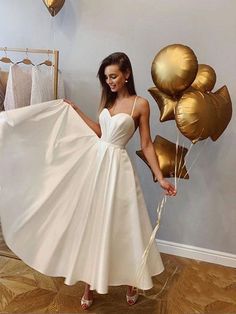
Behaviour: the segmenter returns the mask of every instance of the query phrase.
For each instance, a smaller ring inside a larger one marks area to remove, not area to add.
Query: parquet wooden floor
[[[137,304],[131,307],[126,304],[125,297],[126,286],[109,287],[109,294],[104,295],[94,294],[95,300],[91,310],[86,311],[82,311],[80,307],[80,298],[83,292],[83,283],[79,282],[72,286],[68,286],[63,283],[64,279],[60,277],[55,278],[46,276],[32,269],[19,259],[7,248],[1,235],[0,236],[0,313],[62,313],[66,314],[75,313],[118,314],[134,313],[141,314],[191,314],[195,313],[208,314],[236,314],[236,269],[174,256],[161,254],[165,265],[165,271],[161,274],[153,278],[154,283],[154,287],[146,292],[140,291],[140,296]]]

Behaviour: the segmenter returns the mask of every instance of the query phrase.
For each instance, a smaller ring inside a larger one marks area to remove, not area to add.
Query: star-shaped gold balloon
[[[214,93],[210,93],[208,94],[210,98],[212,103],[214,106],[216,110],[216,128],[212,134],[211,135],[212,140],[215,141],[219,138],[226,128],[230,121],[232,116],[232,104],[230,96],[228,90],[226,86],[223,86],[218,90]]]
[[[175,119],[175,108],[178,102],[179,98],[178,99],[170,96],[162,92],[156,87],[152,87],[148,89],[148,90],[152,96],[155,100],[159,108],[160,112],[160,122],[162,122]]]
[[[157,135],[153,143],[156,154],[159,162],[160,168],[164,177],[178,177],[182,178],[189,179],[189,175],[185,166],[185,161],[184,159],[189,149],[178,145],[176,150],[176,144],[169,141],[161,136]],[[142,150],[136,151],[136,153],[148,166],[150,168],[149,164],[144,155]],[[152,171],[153,179],[155,181],[157,181],[153,173]]]

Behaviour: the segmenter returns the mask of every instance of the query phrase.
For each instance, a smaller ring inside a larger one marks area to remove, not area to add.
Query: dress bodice
[[[99,117],[99,121],[101,128],[102,133],[101,140],[108,143],[119,146],[120,147],[125,147],[129,140],[132,136],[135,131],[135,125],[134,120],[132,116],[126,113],[119,113],[112,116],[110,114],[109,110],[105,107],[101,112]]]

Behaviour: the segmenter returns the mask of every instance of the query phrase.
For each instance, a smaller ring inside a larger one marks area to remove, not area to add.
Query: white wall
[[[50,16],[41,0],[0,0],[0,46],[39,48],[58,48],[60,52],[60,66],[66,81],[67,97],[77,101],[85,112],[95,118],[99,101],[99,86],[96,75],[99,64],[104,57],[115,51],[125,51],[132,61],[138,94],[149,99],[152,109],[151,127],[153,138],[157,133],[175,142],[176,136],[176,128],[173,121],[160,124],[157,106],[146,90],[152,85],[150,67],[155,54],[163,47],[172,43],[180,43],[188,45],[195,51],[199,62],[211,65],[215,70],[218,77],[215,89],[225,84],[229,87],[233,105],[236,101],[235,78],[236,60],[236,0],[121,0],[117,1],[105,0],[67,0],[61,12],[54,19]],[[236,254],[236,214],[235,197],[236,175],[235,140],[236,126],[234,113],[231,123],[220,139],[214,143],[210,140],[204,145],[204,141],[195,145],[190,155],[193,160],[201,149],[200,157],[190,173],[190,180],[179,184],[178,197],[168,200],[159,232],[160,239]],[[150,214],[154,224],[156,204],[161,197],[160,188],[152,182],[152,178],[148,169],[133,153],[139,148],[138,132],[129,146],[138,169]],[[185,143],[188,147],[191,143],[186,139]]]

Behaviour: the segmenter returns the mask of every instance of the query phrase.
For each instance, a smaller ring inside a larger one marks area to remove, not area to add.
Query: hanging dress
[[[32,82],[31,95],[30,104],[32,105],[52,100],[54,99],[54,71],[53,67],[50,67],[42,65],[40,66],[33,66],[32,69]],[[60,71],[58,73],[58,98],[64,99],[65,97],[64,83]]]
[[[143,273],[142,280],[137,281],[137,273],[146,247],[152,232],[152,228],[138,178],[135,172],[125,147],[135,131],[135,125],[132,115],[121,113],[111,116],[107,108],[101,111],[99,118],[102,134],[101,139],[88,126],[72,107],[60,100],[56,100],[0,113],[0,162],[1,166],[0,185],[0,214],[4,238],[9,248],[27,264],[42,273],[51,276],[65,276],[64,284],[72,285],[81,280],[91,285],[91,289],[103,294],[108,292],[108,286],[127,285],[135,286],[142,290],[150,289],[153,285],[151,277],[163,271],[163,264],[155,242],[152,246]]]
[[[5,96],[4,105],[5,110],[15,109],[18,108],[30,105],[31,91],[32,83],[31,72],[31,68],[27,66],[22,66],[15,64],[14,64],[10,66],[7,84],[6,88],[6,92]]]

